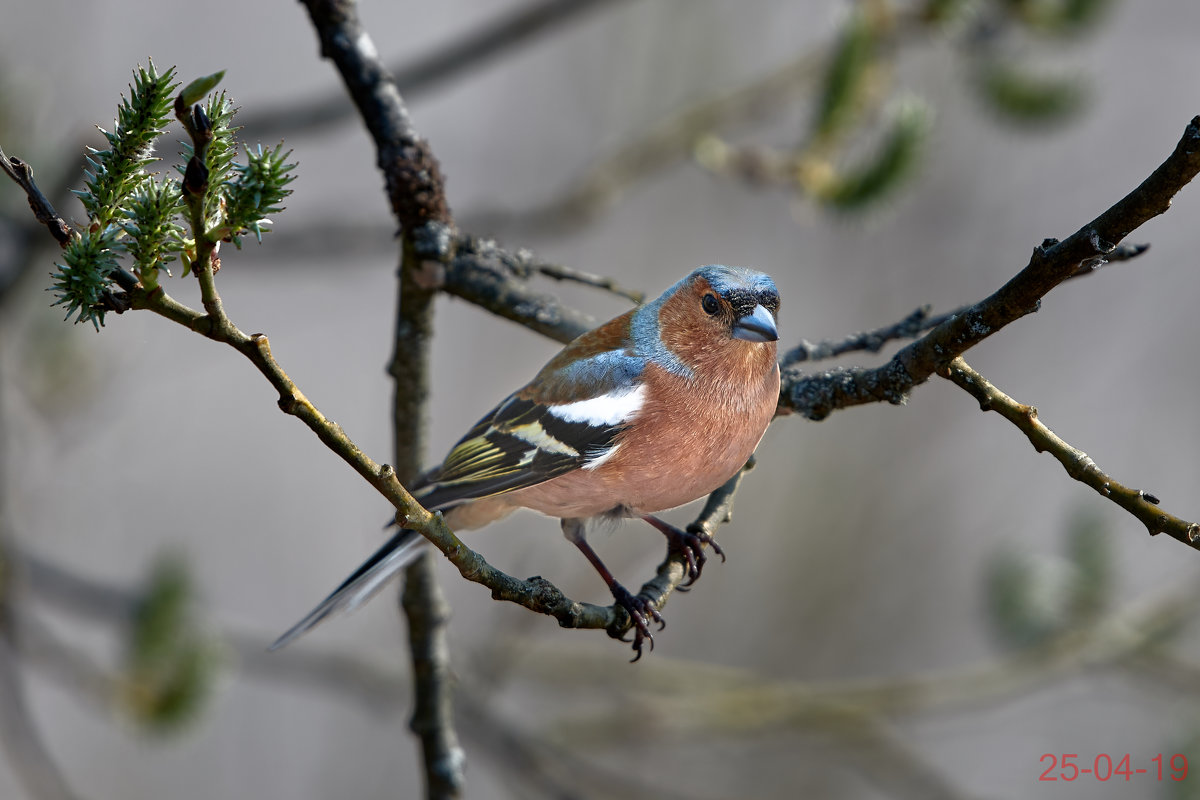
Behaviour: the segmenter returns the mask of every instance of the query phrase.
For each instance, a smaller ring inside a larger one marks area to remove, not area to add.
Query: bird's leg
[[[688,567],[688,580],[678,588],[685,590],[697,580],[707,559],[704,549],[705,544],[711,547],[723,562],[727,559],[722,549],[711,534],[703,527],[694,523],[684,531],[652,515],[646,515],[641,518],[666,535],[668,542],[669,550],[681,553],[686,559]]]
[[[659,612],[649,600],[633,594],[618,582],[587,541],[585,534],[585,522],[580,519],[568,518],[561,521],[564,536],[582,552],[608,586],[616,602],[628,611],[633,625],[633,648],[636,652],[633,662],[641,658],[644,640],[649,640],[651,651],[654,646],[654,640],[650,628],[651,620],[658,623],[660,631],[665,626],[665,622]]]

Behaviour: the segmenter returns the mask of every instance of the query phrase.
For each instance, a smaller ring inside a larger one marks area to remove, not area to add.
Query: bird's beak
[[[756,305],[751,313],[739,318],[733,326],[732,337],[753,342],[765,342],[776,341],[779,337],[774,316],[762,304]]]

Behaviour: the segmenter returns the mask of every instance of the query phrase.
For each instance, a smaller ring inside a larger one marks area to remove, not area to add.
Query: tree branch
[[[419,474],[425,448],[427,402],[429,393],[429,347],[433,333],[433,303],[436,290],[423,272],[427,259],[442,257],[453,224],[446,198],[439,164],[412,124],[397,88],[357,15],[355,3],[350,0],[310,0],[305,3],[322,44],[322,54],[335,64],[374,142],[378,166],[384,174],[387,194],[401,233],[397,312],[389,373],[393,376],[393,446],[399,480],[409,482]],[[450,609],[438,585],[433,558],[426,552],[408,567],[400,604],[408,622],[413,678],[414,709],[409,726],[421,741],[427,798],[459,798],[465,789],[465,757],[454,726],[449,649],[445,635]]]
[[[51,235],[60,246],[64,246],[68,243],[71,233],[70,227],[57,213],[49,200],[36,185],[33,178],[33,170],[31,166],[19,158],[7,156],[0,148],[0,168],[25,192],[31,209],[38,223],[45,225]]]
[[[1045,294],[1089,265],[1099,263],[1114,253],[1121,240],[1142,224],[1169,209],[1171,199],[1200,172],[1200,116],[1192,119],[1171,155],[1136,189],[1062,242],[1050,238],[1034,249],[1030,263],[996,292],[938,325],[922,338],[899,351],[888,363],[875,368],[839,369],[804,377],[797,368],[785,369],[779,413],[799,413],[812,420],[821,420],[836,410],[865,403],[883,401],[903,405],[909,392],[955,358],[1008,324],[1038,309]]]
[[[555,296],[534,291],[525,278],[531,270],[532,256],[526,251],[510,252],[498,247],[494,241],[462,236],[458,241],[452,257],[445,265],[441,281],[442,290],[557,341],[566,343],[598,325],[595,318],[567,306]]]
[[[533,266],[533,270],[542,275],[560,282],[572,282],[604,290],[639,305],[645,302],[646,297],[644,292],[628,289],[622,286],[613,278],[577,270],[564,265],[540,263]]]
[[[159,287],[149,291],[129,272],[118,269],[112,276],[125,292],[122,308],[146,309],[211,339],[229,345],[252,362],[279,394],[278,406],[284,413],[298,417],[324,444],[348,464],[397,509],[397,522],[425,536],[454,565],[465,579],[490,587],[494,599],[510,601],[539,613],[554,616],[563,628],[605,629],[618,638],[629,626],[628,614],[621,606],[599,606],[572,600],[540,576],[523,581],[498,570],[460,540],[443,522],[440,514],[429,513],[404,489],[391,465],[376,463],[355,444],[336,423],[328,419],[308,400],[273,357],[266,334],[246,335],[232,323],[216,325],[211,315],[180,303]],[[538,296],[507,276],[500,281],[504,289],[528,298],[541,298],[545,308],[536,305],[522,307],[516,315],[524,320],[526,313],[542,316],[545,325],[545,312],[564,308],[550,297]],[[567,313],[558,319],[558,326],[549,327],[564,333],[580,316]],[[660,577],[655,586],[673,589],[680,580]],[[431,223],[418,230],[439,229],[439,223]]]
[[[879,352],[888,342],[899,339],[913,339],[921,333],[937,326],[964,309],[959,309],[934,316],[930,316],[931,306],[926,305],[916,309],[901,321],[870,331],[853,333],[839,340],[824,340],[814,343],[803,340],[795,347],[785,353],[780,361],[781,368],[808,361],[826,360],[850,352]]]
[[[278,391],[280,409],[304,422],[326,446],[344,460],[397,509],[397,522],[421,534],[452,562],[465,579],[490,587],[494,599],[514,602],[536,612],[555,617],[563,628],[607,629],[610,635],[618,639],[630,626],[628,615],[621,605],[601,606],[571,600],[550,582],[540,577],[519,580],[490,565],[482,556],[468,547],[443,523],[441,515],[427,512],[400,483],[392,466],[375,462],[353,443],[338,424],[327,419],[295,385],[272,356],[266,334],[248,336],[233,326],[213,330],[207,314],[184,306],[159,289],[149,292],[137,284],[130,293],[131,308],[150,310],[208,337],[228,344],[249,359]],[[684,556],[673,553],[660,567],[656,576],[641,593],[660,603],[684,580]],[[717,492],[718,502],[710,502],[696,524],[715,525],[727,517],[733,490],[741,479],[741,471]]]
[[[1151,535],[1165,534],[1200,551],[1200,524],[1183,520],[1160,509],[1158,498],[1146,492],[1123,485],[1104,472],[1087,454],[1064,441],[1039,420],[1037,408],[1019,403],[1001,391],[959,357],[938,373],[975,397],[983,411],[995,411],[1008,420],[1026,435],[1036,451],[1050,453],[1064,468],[1069,476],[1086,485],[1128,512],[1144,524]]]
[[[1004,325],[1036,308],[1043,293],[1115,250],[1105,236],[1121,236],[1169,206],[1170,198],[1200,170],[1200,120],[1193,120],[1172,155],[1137,189],[1064,243],[1048,241],[1036,249],[1030,264],[996,293],[939,324],[929,334],[900,351],[889,363],[874,369],[842,369],[806,377],[793,367],[785,370],[779,414],[798,412],[819,420],[835,409],[880,400],[902,403],[911,387],[926,379],[941,361],[945,363]],[[443,523],[414,502],[390,468],[371,461],[308,402],[270,358],[265,335],[249,339],[235,329],[237,336],[229,342],[251,359],[281,393],[281,408],[300,417],[398,509],[406,524],[426,536],[469,580],[489,586],[494,596],[555,617],[563,627],[621,629],[627,616],[619,607],[605,607],[572,601],[543,578],[521,581],[493,568],[478,554],[466,547]],[[514,276],[512,256],[483,241],[459,238],[447,240],[453,230],[436,221],[418,228],[422,249],[443,259],[442,288],[562,341],[586,330],[591,322],[553,298],[536,293]],[[205,314],[188,309],[158,291],[152,297],[134,290],[133,306],[148,308],[215,339]],[[644,591],[663,596],[677,585],[676,571],[665,562]],[[403,107],[392,113],[411,132]],[[431,261],[425,261],[423,273],[427,278]],[[380,75],[368,69],[355,74]]]

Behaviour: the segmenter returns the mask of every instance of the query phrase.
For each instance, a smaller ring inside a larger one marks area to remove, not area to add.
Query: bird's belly
[[[582,468],[537,485],[513,492],[518,504],[558,518],[587,518],[619,510],[628,515],[653,513],[680,506],[711,493],[742,467],[758,443],[758,438],[732,442],[719,436],[688,436],[686,441],[625,441],[613,456],[595,469]]]

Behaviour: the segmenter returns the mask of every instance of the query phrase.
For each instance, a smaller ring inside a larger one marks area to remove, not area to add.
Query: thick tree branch
[[[426,413],[429,390],[429,348],[433,333],[434,288],[423,272],[427,258],[443,256],[452,224],[439,165],[428,146],[416,132],[394,82],[357,15],[356,4],[350,0],[311,0],[305,3],[322,44],[322,54],[335,64],[374,142],[378,165],[384,175],[387,195],[401,233],[397,310],[389,372],[393,378],[393,446],[399,480],[409,482],[419,474],[425,449]],[[435,565],[430,554],[422,554],[407,570],[400,604],[408,621],[414,704],[410,727],[422,743],[427,798],[457,798],[463,796],[465,785],[465,757],[454,726],[449,649],[445,634],[450,610],[436,579]]]
[[[411,234],[428,222],[448,224],[450,220],[440,168],[424,140],[417,134],[395,84],[357,15],[356,3],[351,0],[306,0],[304,4],[320,39],[322,56],[334,63],[376,147],[378,165],[385,178],[387,195],[401,228]]]
[[[888,363],[872,369],[858,368],[833,370],[817,375],[804,376],[795,368],[785,370],[779,413],[799,413],[812,420],[823,419],[835,410],[870,402],[904,403],[910,391],[958,356],[1013,321],[1039,309],[1042,296],[1086,267],[1107,259],[1130,232],[1168,209],[1172,198],[1200,172],[1200,116],[1192,119],[1171,155],[1136,189],[1062,242],[1050,238],[1036,248],[1028,265],[996,292],[938,325],[922,338],[899,351]]]
[[[555,296],[538,292],[531,287],[526,279],[533,263],[531,255],[526,251],[508,252],[489,240],[462,236],[454,249],[454,255],[445,265],[441,281],[442,290],[557,341],[568,342],[597,325],[595,318],[567,306]]]
[[[1036,408],[1019,403],[1001,391],[959,357],[938,373],[975,397],[983,411],[995,411],[1015,425],[1028,438],[1037,452],[1049,452],[1064,468],[1072,478],[1086,485],[1124,509],[1144,524],[1151,535],[1166,533],[1176,540],[1200,550],[1200,524],[1181,519],[1160,509],[1158,498],[1146,492],[1123,485],[1101,470],[1092,458],[1063,440],[1039,420]]]
[[[877,353],[890,342],[902,339],[915,339],[921,334],[936,327],[967,310],[966,306],[947,312],[931,315],[931,306],[926,305],[918,308],[898,322],[868,331],[852,333],[840,339],[826,339],[814,343],[802,339],[799,344],[786,352],[780,360],[781,369],[805,362],[831,359],[852,352],[864,352]],[[1126,245],[1122,244],[1103,260],[1086,262],[1068,277],[1072,279],[1091,275],[1108,263],[1129,261],[1149,250],[1149,244]]]

